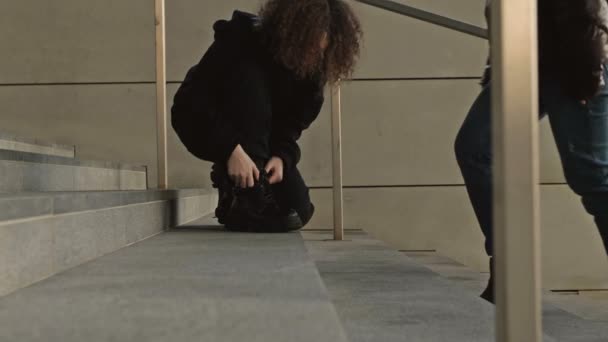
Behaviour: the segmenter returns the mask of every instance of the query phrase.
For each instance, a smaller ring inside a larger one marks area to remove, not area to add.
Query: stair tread
[[[44,151],[44,154],[54,155],[73,158],[75,154],[75,147],[73,146],[53,143],[37,140],[39,139],[33,139],[23,138],[7,132],[0,131],[0,149],[10,146],[9,150],[14,150],[27,152],[31,152],[31,149],[38,149],[38,151]]]
[[[228,233],[207,225],[206,221],[199,221],[186,227],[167,232],[82,265],[0,299],[0,340],[27,342],[32,341],[81,341],[84,335],[87,341],[131,340],[148,341],[254,341],[294,341],[347,342],[343,330],[314,264],[310,259],[300,234],[269,234],[261,235]]]
[[[102,191],[87,191],[35,192],[8,194],[0,194],[0,221],[28,218],[45,215],[54,215],[89,210],[94,210],[140,203],[206,194],[212,192],[205,189],[154,190],[124,190]]]
[[[122,170],[129,171],[146,172],[146,166],[134,164],[119,162],[99,161],[78,159],[35,153],[0,149],[0,161],[6,161],[21,162],[45,164],[69,166],[98,168]]]

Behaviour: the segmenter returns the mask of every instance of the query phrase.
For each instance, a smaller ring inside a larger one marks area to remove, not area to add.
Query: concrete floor
[[[547,335],[554,337],[556,341],[573,342],[608,342],[608,292],[602,291],[584,292],[559,292],[543,291],[543,302],[544,330]],[[453,260],[433,252],[406,252],[404,254],[436,273],[449,280],[466,291],[471,295],[482,293],[490,274],[476,272]]]
[[[143,341],[284,342],[372,342],[412,341],[417,342],[493,342],[493,306],[476,297],[484,278],[435,255],[404,255],[360,232],[349,232],[345,242],[326,241],[330,236],[325,232],[308,232],[288,234],[248,234],[228,233],[204,219],[146,240],[57,275],[0,299],[0,342]],[[554,305],[545,305],[546,341],[600,342],[608,340],[608,323],[583,318]],[[597,320],[603,312],[596,312]]]

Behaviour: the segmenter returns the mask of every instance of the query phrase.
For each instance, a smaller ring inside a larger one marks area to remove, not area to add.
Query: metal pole
[[[341,92],[340,85],[338,84],[332,86],[331,92],[332,124],[332,139],[333,181],[333,199],[334,233],[334,240],[339,241],[344,240],[343,205],[343,181],[342,158],[342,142],[341,119]]]
[[[542,342],[540,266],[540,240],[538,130],[537,0],[494,0],[492,9],[493,123],[494,168],[495,172],[494,186],[495,256],[496,262],[497,342]]]
[[[155,0],[155,18],[156,40],[156,76],[157,130],[158,189],[168,189],[168,163],[167,140],[167,101],[166,72],[166,53],[165,30],[165,0]]]

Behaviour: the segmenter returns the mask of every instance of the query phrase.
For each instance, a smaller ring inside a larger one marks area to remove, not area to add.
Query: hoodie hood
[[[238,44],[238,45],[247,46],[257,41],[257,34],[260,23],[259,17],[253,14],[239,11],[234,11],[232,18],[229,20],[221,20],[216,22],[213,27],[215,34],[215,41],[219,43]]]

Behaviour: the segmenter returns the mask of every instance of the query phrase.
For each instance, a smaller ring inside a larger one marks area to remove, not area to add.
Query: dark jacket
[[[183,83],[175,96],[172,111],[172,125],[182,141],[190,152],[201,159],[217,163],[226,162],[235,148],[240,142],[245,132],[237,126],[238,115],[256,115],[254,111],[272,109],[272,133],[270,139],[271,155],[280,157],[284,162],[287,171],[300,161],[300,149],[296,141],[317,117],[323,104],[323,85],[318,80],[300,80],[291,72],[274,61],[270,55],[264,48],[259,35],[259,20],[255,15],[235,11],[230,21],[221,20],[214,24],[215,40],[198,64],[190,69]],[[239,110],[233,110],[235,103],[246,102],[246,107]]]
[[[550,59],[555,59],[551,52],[547,52],[543,51],[543,41],[548,37],[555,35],[551,26],[544,23],[550,21],[545,18],[555,11],[555,6],[561,6],[553,0],[539,0],[538,4],[539,40],[539,57],[541,76],[544,70],[545,58]],[[608,27],[608,3],[604,0],[597,0],[597,5],[599,17],[603,26]],[[489,37],[491,40],[491,10],[492,0],[486,0],[485,11],[484,13],[488,27]],[[486,67],[482,79],[482,85],[486,85],[490,82],[491,74],[491,56],[488,56]],[[603,63],[608,62],[608,35],[600,31],[602,41],[604,45],[603,56]],[[602,87],[606,83],[602,76],[601,83]],[[570,5],[579,5],[575,2],[571,2]],[[560,10],[564,9],[556,7]]]

